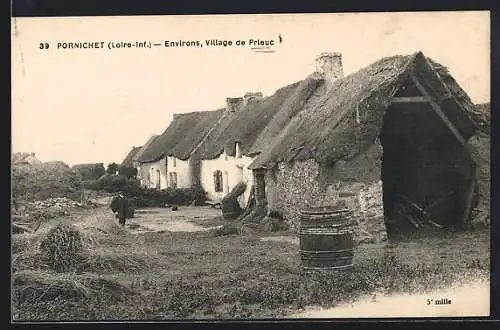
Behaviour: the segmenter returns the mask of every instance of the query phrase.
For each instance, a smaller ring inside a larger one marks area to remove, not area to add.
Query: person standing
[[[121,192],[119,192],[118,195],[113,198],[110,205],[111,210],[112,210],[115,215],[119,220],[119,224],[123,226],[125,225],[129,207],[129,203],[128,200],[125,195]]]

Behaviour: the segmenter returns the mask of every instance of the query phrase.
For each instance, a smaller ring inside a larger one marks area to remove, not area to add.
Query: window
[[[172,188],[177,188],[177,173],[175,172],[170,172],[169,175],[169,186]]]
[[[160,189],[161,185],[161,181],[160,170],[156,170],[156,176],[157,174],[156,181],[156,188],[159,189]]]
[[[172,157],[172,167],[176,167],[176,158],[174,157]]]
[[[215,192],[222,192],[223,190],[223,175],[221,171],[219,170],[218,170],[214,172],[214,180]]]

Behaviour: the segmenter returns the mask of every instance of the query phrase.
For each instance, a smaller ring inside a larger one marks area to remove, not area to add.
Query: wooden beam
[[[469,120],[474,126],[476,129],[481,130],[481,128],[476,122],[470,115],[467,110],[457,99],[453,97],[453,94],[446,83],[443,81],[440,75],[437,71],[435,67],[432,66],[427,57],[424,56],[424,59],[429,66],[431,67],[433,72],[438,79],[441,83],[443,87],[447,90],[447,94],[449,95],[449,98],[453,99],[454,102],[462,112]],[[440,102],[442,101],[441,99]]]
[[[441,96],[440,96],[438,100],[438,103],[440,103],[445,100],[451,99],[453,96],[450,94],[446,94]]]
[[[408,97],[392,97],[392,103],[420,103],[424,102],[426,103],[431,101],[429,97],[425,96],[410,96]]]
[[[461,219],[460,224],[463,227],[465,227],[469,218],[472,208],[473,201],[476,185],[477,184],[476,179],[476,169],[474,166],[472,170],[473,170],[472,175],[469,182],[468,188],[466,191],[464,212]]]
[[[463,146],[467,149],[467,143],[465,140],[448,118],[441,108],[439,104],[434,100],[422,85],[416,77],[412,73],[411,78],[412,80],[421,93],[429,98],[429,103],[433,109],[459,142]]]

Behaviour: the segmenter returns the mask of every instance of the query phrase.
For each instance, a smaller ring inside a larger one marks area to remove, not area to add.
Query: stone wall
[[[386,235],[383,212],[382,189],[382,184],[380,180],[380,162],[376,162],[380,154],[374,146],[365,154],[351,161],[338,163],[331,167],[322,167],[313,160],[309,160],[290,164],[280,163],[276,169],[267,171],[266,178],[268,209],[280,211],[293,232],[298,232],[300,219],[300,209],[309,206],[333,205],[342,200],[354,211],[353,221],[355,242],[378,242],[386,239]],[[352,170],[360,167],[362,162],[370,161],[362,172],[352,172]],[[372,174],[367,176],[366,171]],[[356,182],[356,176],[360,179]]]

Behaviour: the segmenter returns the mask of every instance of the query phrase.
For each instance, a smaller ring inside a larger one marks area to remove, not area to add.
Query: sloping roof
[[[135,155],[133,158],[133,161],[139,161],[139,160],[142,155],[151,145],[160,135],[156,134],[153,134],[141,148]]]
[[[452,98],[442,101],[441,106],[445,112],[453,112],[455,122],[461,125],[462,132],[469,136],[473,133],[470,129],[475,110],[475,106],[449,73],[445,67],[425,57],[421,52],[410,55],[400,55],[384,58],[356,72],[336,81],[324,100],[315,106],[297,113],[286,126],[261,153],[249,167],[253,169],[273,166],[279,162],[286,161],[314,159],[320,163],[332,163],[340,159],[348,160],[353,158],[373,143],[381,129],[386,108],[390,103],[392,95],[407,79],[412,72],[440,95],[451,93]],[[461,108],[461,114],[457,115],[457,107]]]
[[[478,115],[480,124],[487,132],[484,133],[489,133],[489,131],[491,123],[491,108],[490,103],[482,103],[480,104],[476,104],[476,107],[478,111]]]
[[[133,166],[133,162],[136,158],[137,153],[142,149],[142,146],[138,146],[140,147],[133,147],[122,162],[121,165],[130,167]]]
[[[172,121],[166,130],[142,153],[138,159],[139,162],[153,162],[158,160],[166,155],[175,157],[184,160],[188,158],[193,150],[202,140],[205,136],[214,126],[224,113],[224,109],[219,110],[194,112],[179,114],[175,114]]]
[[[277,90],[273,95],[252,101],[244,105],[238,110],[234,112],[226,112],[225,114],[210,133],[207,138],[199,148],[197,154],[201,159],[212,159],[217,157],[224,151],[231,156],[235,156],[235,143],[239,141],[242,154],[248,154],[254,142],[280,108],[302,83],[298,82]]]

